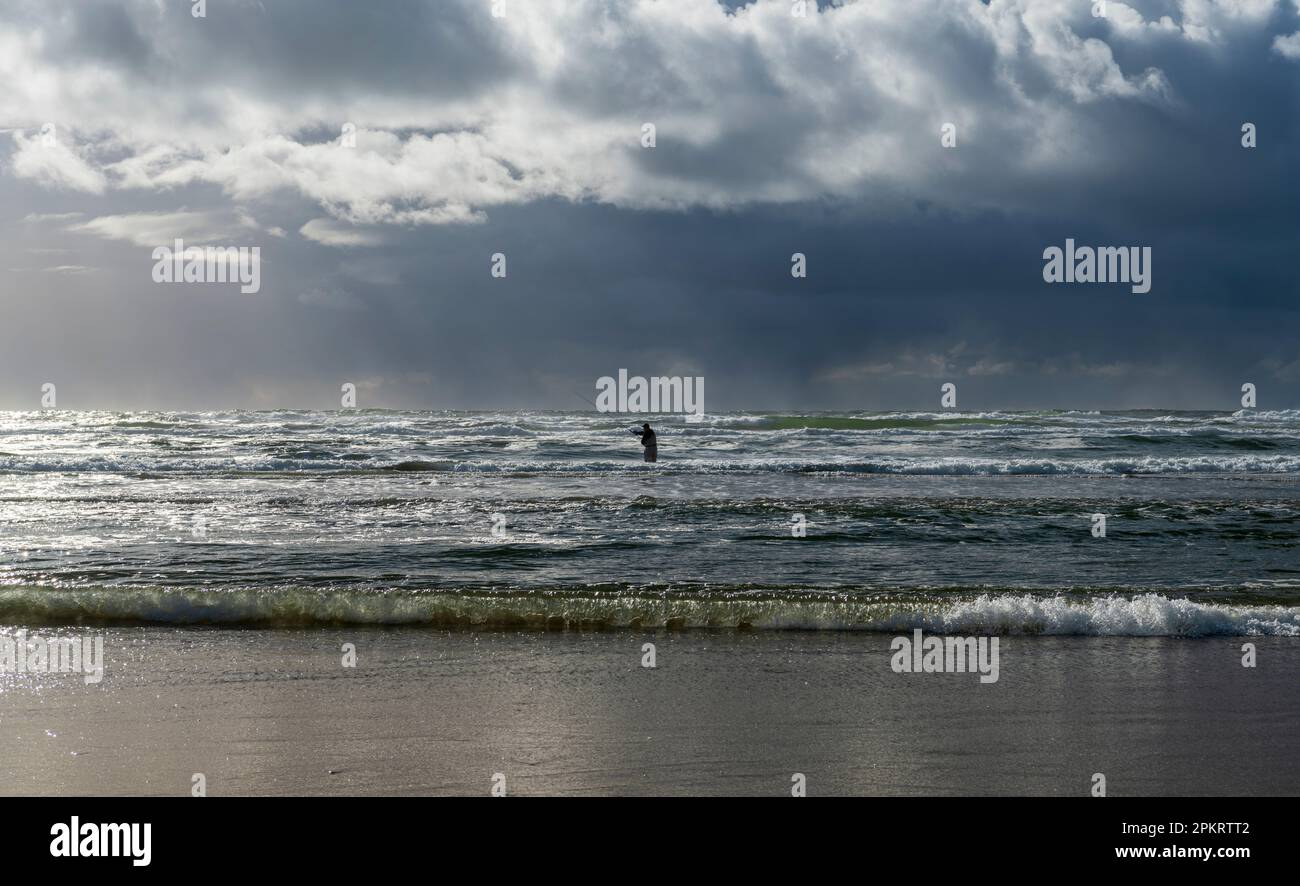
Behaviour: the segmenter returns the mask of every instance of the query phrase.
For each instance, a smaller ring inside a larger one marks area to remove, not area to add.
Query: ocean
[[[0,748],[1,794],[134,795],[480,795],[1033,795],[1090,796],[1104,777],[1108,795],[1268,795],[1300,792],[1300,696],[1294,691],[1300,644],[1300,412],[1119,412],[734,414],[658,419],[659,462],[646,465],[626,418],[591,413],[367,412],[9,413],[0,418]],[[996,673],[899,671],[895,645],[919,631],[999,643]],[[86,652],[82,670],[51,667],[55,649]]]
[[[660,461],[645,465],[629,417],[586,412],[429,412],[346,410],[200,413],[34,412],[0,414],[0,619],[15,624],[149,623],[281,627],[340,624],[563,629],[671,628],[793,629],[1142,636],[1300,635],[1300,411],[721,414],[693,423],[672,415],[656,420]]]

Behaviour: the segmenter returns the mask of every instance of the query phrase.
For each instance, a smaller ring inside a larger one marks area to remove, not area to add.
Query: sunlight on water
[[[1181,597],[1219,608],[1196,623],[1206,630],[1285,632],[1294,621],[1277,614],[1236,612],[1231,606],[1294,606],[1300,600],[1300,412],[727,414],[688,424],[677,416],[658,421],[660,463],[642,463],[628,418],[593,413],[338,412],[0,413],[0,583],[6,617],[870,627],[919,610],[896,608],[920,595],[950,616],[982,593],[1049,606],[1054,599],[1084,600],[1052,623],[1138,632],[1138,620],[1079,621],[1088,598],[1121,595],[1177,607]],[[1106,514],[1105,539],[1090,534],[1092,514]],[[796,513],[808,527],[804,538],[790,532]],[[1037,616],[1024,616],[1014,629],[1033,630]],[[1159,632],[1187,630],[1155,619]]]

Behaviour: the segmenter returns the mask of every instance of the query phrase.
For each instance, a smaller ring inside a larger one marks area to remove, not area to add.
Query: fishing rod
[[[590,399],[575,392],[571,391],[575,397],[577,397],[590,405],[599,413],[603,414],[599,407]],[[635,433],[640,433],[634,429],[628,429]]]
[[[591,400],[575,392],[571,392],[576,397],[580,398],[585,402],[589,404],[598,412],[600,412],[599,407]]]

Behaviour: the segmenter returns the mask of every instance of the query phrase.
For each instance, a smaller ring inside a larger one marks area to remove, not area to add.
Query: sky
[[[355,384],[361,408],[584,409],[602,375],[703,376],[706,410],[937,409],[942,384],[955,383],[960,409],[1239,408],[1243,383],[1256,385],[1260,409],[1300,408],[1300,320],[1295,264],[1300,252],[1300,0],[865,0],[801,5],[790,0],[205,0],[0,0],[0,409],[39,409],[43,384],[55,384],[61,409],[337,408],[343,383]],[[153,250],[181,239],[189,246],[259,247],[259,292],[224,283],[155,283]],[[1151,248],[1151,291],[1116,283],[1046,283],[1044,249],[1077,245]],[[805,255],[806,277],[792,275],[794,254]]]

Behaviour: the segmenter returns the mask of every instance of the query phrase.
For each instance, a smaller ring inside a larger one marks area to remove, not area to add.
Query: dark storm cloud
[[[319,95],[334,101],[381,94],[438,97],[476,94],[519,72],[501,30],[469,3],[431,3],[420,0],[395,0],[365,5],[347,0],[312,0],[308,2],[253,2],[249,0],[209,0],[205,19],[194,19],[189,0],[106,0],[90,4],[21,0],[3,3],[5,20],[13,27],[42,33],[39,59],[54,66],[92,60],[128,74],[127,88],[195,89],[212,80],[286,98]]]
[[[708,408],[935,407],[940,382],[958,382],[964,407],[1147,405],[1233,408],[1243,380],[1260,384],[1263,406],[1295,406],[1300,397],[1294,255],[1299,68],[1273,42],[1300,29],[1292,3],[1111,3],[1107,21],[1066,0],[848,4],[792,21],[787,2],[734,5],[728,17],[706,2],[507,4],[505,20],[492,19],[489,3],[209,3],[207,20],[189,18],[187,2],[0,3],[0,74],[26,73],[0,102],[0,126],[17,127],[0,174],[0,270],[5,306],[0,406],[29,406],[41,381],[58,380],[64,406],[332,406],[342,381],[357,382],[368,405],[578,407],[600,374],[705,374]],[[254,298],[215,286],[163,287],[150,282],[150,245],[185,237],[262,246],[263,292]],[[1072,238],[1082,245],[1150,245],[1154,258],[1153,290],[1043,283],[1043,250]],[[59,148],[43,151],[34,127],[58,120]],[[344,120],[358,125],[356,150],[333,143]],[[489,277],[490,255],[507,254],[508,278]],[[808,279],[789,276],[793,252],[808,255]],[[941,147],[938,127],[957,123],[958,148]],[[1241,147],[1242,123],[1258,126],[1259,148]],[[638,145],[643,122],[658,126],[654,150]]]

